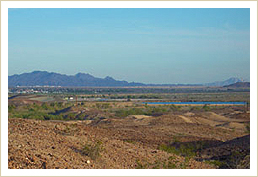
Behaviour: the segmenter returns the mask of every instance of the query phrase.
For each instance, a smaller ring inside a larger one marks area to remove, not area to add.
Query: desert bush
[[[166,167],[165,165],[165,169],[176,169],[176,164],[170,161],[169,161],[167,165]]]
[[[237,164],[236,168],[239,169],[250,169],[250,155],[246,155],[243,160],[242,160]]]
[[[228,161],[226,161],[226,166],[228,166],[228,168],[234,168],[232,169],[242,168],[241,165],[241,163],[245,157],[244,154],[238,151],[234,150],[235,151],[231,152],[231,154],[229,158],[228,157]],[[250,160],[249,158],[249,162],[250,164]]]
[[[39,111],[41,108],[42,107],[36,104],[34,102],[32,107],[35,111]]]
[[[125,108],[117,109],[114,111],[116,116],[121,117],[125,117],[129,115],[147,115],[152,116],[157,115],[161,115],[170,111],[170,109],[169,108],[160,106],[161,107],[154,107],[145,105],[144,108],[127,108],[129,107]]]
[[[100,158],[100,153],[103,149],[102,142],[100,141],[98,141],[94,143],[87,143],[84,145],[83,146],[82,150],[82,154],[85,155],[89,156],[92,160],[96,160],[99,156]]]
[[[128,139],[126,139],[122,141],[129,143],[136,144],[136,141]]]
[[[206,104],[205,104],[202,109],[205,111],[210,111],[212,109]]]
[[[140,162],[141,161],[137,159],[136,162],[136,167],[134,168],[139,169],[146,169],[146,165],[144,165]]]
[[[86,113],[82,113],[78,115],[77,114],[76,119],[80,120],[84,120],[87,116]]]
[[[164,107],[160,107],[162,106],[158,107],[150,107],[148,108],[146,113],[144,114],[149,115],[160,115],[164,113],[168,112],[168,109]]]
[[[16,106],[14,105],[8,105],[8,113],[10,114],[11,113],[15,113],[16,111]]]
[[[44,120],[44,118],[43,114],[36,114],[34,115],[30,115],[29,118],[31,119]]]
[[[9,115],[10,117],[14,118],[18,118],[31,119],[35,119],[44,120],[44,118],[42,114],[43,113],[37,112],[31,112],[33,111],[29,112],[28,111],[26,112],[15,112]]]
[[[62,115],[58,115],[46,114],[45,116],[44,114],[44,119],[47,120],[63,120],[63,116]]]
[[[172,104],[172,105],[169,106],[169,109],[173,111],[178,111],[179,109],[177,106]]]
[[[224,165],[224,163],[218,160],[209,160],[204,162],[208,164],[214,165],[218,168],[219,168]]]
[[[179,155],[179,151],[178,150],[177,151],[175,147],[166,145],[164,144],[161,145],[157,148],[160,150],[161,150],[165,151],[169,153],[173,153],[174,154]]]
[[[102,103],[102,108],[105,109],[106,109],[110,108],[110,104],[108,103]]]
[[[213,159],[206,161],[205,162],[205,163],[212,164],[216,166],[221,169],[249,169],[250,167],[250,154],[241,152],[236,150],[233,150],[230,155],[226,156],[227,157]]]
[[[72,120],[76,119],[76,113],[68,113],[65,117],[65,119]]]
[[[188,158],[184,158],[186,159],[182,162],[180,164],[179,161],[176,160],[174,156],[171,156],[167,159],[158,159],[153,162],[154,163],[148,162],[146,161],[148,160],[142,160],[136,159],[136,169],[181,169],[179,168],[183,169],[187,168],[189,160],[185,160]]]
[[[60,104],[58,103],[51,103],[51,106],[46,103],[43,103],[40,105],[34,103],[34,104],[15,107],[11,105],[8,108],[9,113],[9,117],[16,118],[32,119],[47,120],[63,120],[63,116],[61,115],[56,115],[55,116],[54,111],[56,112],[57,106]],[[55,107],[52,107],[53,106]]]
[[[198,106],[192,106],[191,108],[190,106],[190,111],[194,111],[197,110],[195,111],[200,110],[202,109]]]
[[[129,115],[141,115],[146,114],[143,109],[139,108],[127,108],[125,109],[119,109],[115,111],[115,115],[119,117],[125,117]]]
[[[194,146],[193,145],[185,144],[187,145],[182,144],[178,147],[171,146],[163,144],[161,145],[160,145],[158,149],[161,150],[178,155],[185,156],[183,157],[188,157],[192,158],[192,157],[196,156],[196,150]]]
[[[245,132],[249,134],[250,134],[250,123],[248,123],[247,125],[246,123],[245,129],[246,127],[246,131]]]
[[[110,104],[108,103],[97,103],[95,104],[96,108],[101,109],[106,109],[110,108]]]
[[[46,103],[42,103],[41,107],[46,110],[50,109],[50,106]]]

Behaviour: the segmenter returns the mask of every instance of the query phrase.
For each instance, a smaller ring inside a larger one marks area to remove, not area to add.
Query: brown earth
[[[185,164],[185,159],[182,157],[149,147],[137,142],[124,141],[117,139],[111,130],[88,126],[82,122],[70,123],[19,119],[9,119],[8,128],[9,137],[8,142],[8,167],[12,169],[38,169],[42,168],[61,169],[86,169],[90,168],[105,169],[113,168],[114,169],[121,168],[125,169],[136,168],[141,168],[148,164],[148,168],[161,167],[170,160],[174,163],[176,168],[179,168]],[[101,141],[103,147],[98,158],[94,159],[83,153],[84,144],[98,142],[96,141]],[[187,164],[186,168],[213,168],[215,167],[192,159]]]
[[[206,112],[199,111],[170,113],[159,116],[131,115],[125,118],[117,118],[110,115],[105,118],[96,120],[70,121],[48,121],[21,119],[17,118],[8,120],[8,167],[12,169],[14,168],[37,169],[41,168],[80,169],[94,168],[99,169],[118,169],[153,168],[218,168],[218,166],[199,161],[202,159],[215,159],[220,154],[229,154],[237,145],[237,149],[247,152],[249,150],[242,147],[247,145],[248,140],[239,137],[247,137],[246,126],[250,121],[250,113],[242,110],[237,110],[232,108],[229,112],[222,110]],[[198,150],[198,157],[189,159],[173,153],[169,153],[159,149],[160,145],[164,144],[169,145],[196,143],[197,142],[204,142],[209,145],[204,149]],[[100,115],[98,111],[84,110],[78,110],[75,108],[69,108],[69,111],[87,111],[93,117]]]

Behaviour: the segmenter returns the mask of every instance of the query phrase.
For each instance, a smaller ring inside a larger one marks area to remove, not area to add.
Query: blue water
[[[240,105],[244,105],[247,103],[245,102],[143,102],[143,104],[147,104],[145,103],[150,104],[210,104],[208,105],[217,104],[227,104]]]

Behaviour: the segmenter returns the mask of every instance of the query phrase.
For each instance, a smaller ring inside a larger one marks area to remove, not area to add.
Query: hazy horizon
[[[212,9],[208,8],[200,9],[35,9],[9,9],[8,15],[8,33],[9,37],[8,46],[8,75],[27,73],[38,70],[70,75],[74,75],[78,73],[88,73],[96,77],[103,78],[110,76],[117,80],[125,80],[129,82],[153,83],[158,84],[186,83],[191,84],[206,83],[225,80],[229,78],[234,77],[250,80],[250,9]]]
[[[18,75],[27,73],[38,72],[43,72],[54,73],[64,75],[71,76],[75,76],[75,75],[80,73],[82,72],[80,72],[73,74],[67,74],[54,72],[43,70],[34,70],[36,71],[27,72],[18,74]],[[111,77],[116,80],[119,81],[126,81],[128,80],[122,79],[118,79],[114,77],[110,76],[106,75],[108,76],[102,77],[97,77],[90,73],[83,73],[84,74],[88,74],[96,78],[100,78],[104,79],[106,77]],[[188,83],[148,83],[133,81],[128,81],[131,82],[139,83],[148,84],[190,84]],[[236,78],[238,77],[229,77],[231,78],[226,78],[223,80],[217,80],[211,81],[208,83],[217,82],[225,81],[232,78]],[[246,79],[240,78],[239,78],[237,79],[241,79],[245,82],[249,82],[251,81]],[[190,83],[193,84],[207,84],[208,82],[206,83]],[[12,76],[14,75],[10,75],[8,76]]]

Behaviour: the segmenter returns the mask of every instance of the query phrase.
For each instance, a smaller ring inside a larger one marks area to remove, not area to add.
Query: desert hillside
[[[37,168],[64,169],[68,168],[76,169],[84,168],[111,169],[160,168],[216,168],[223,167],[223,164],[216,162],[222,158],[229,155],[228,159],[233,158],[234,153],[241,152],[242,156],[237,161],[243,161],[249,153],[249,138],[246,133],[245,123],[249,122],[248,114],[244,115],[238,111],[233,118],[217,114],[213,112],[206,112],[202,113],[194,112],[187,112],[183,114],[170,114],[158,116],[132,115],[122,119],[114,118],[95,120],[62,121],[58,120],[37,120],[14,118],[9,118],[8,131],[9,140],[8,145],[8,160],[9,168]],[[238,151],[233,153],[233,149]]]

